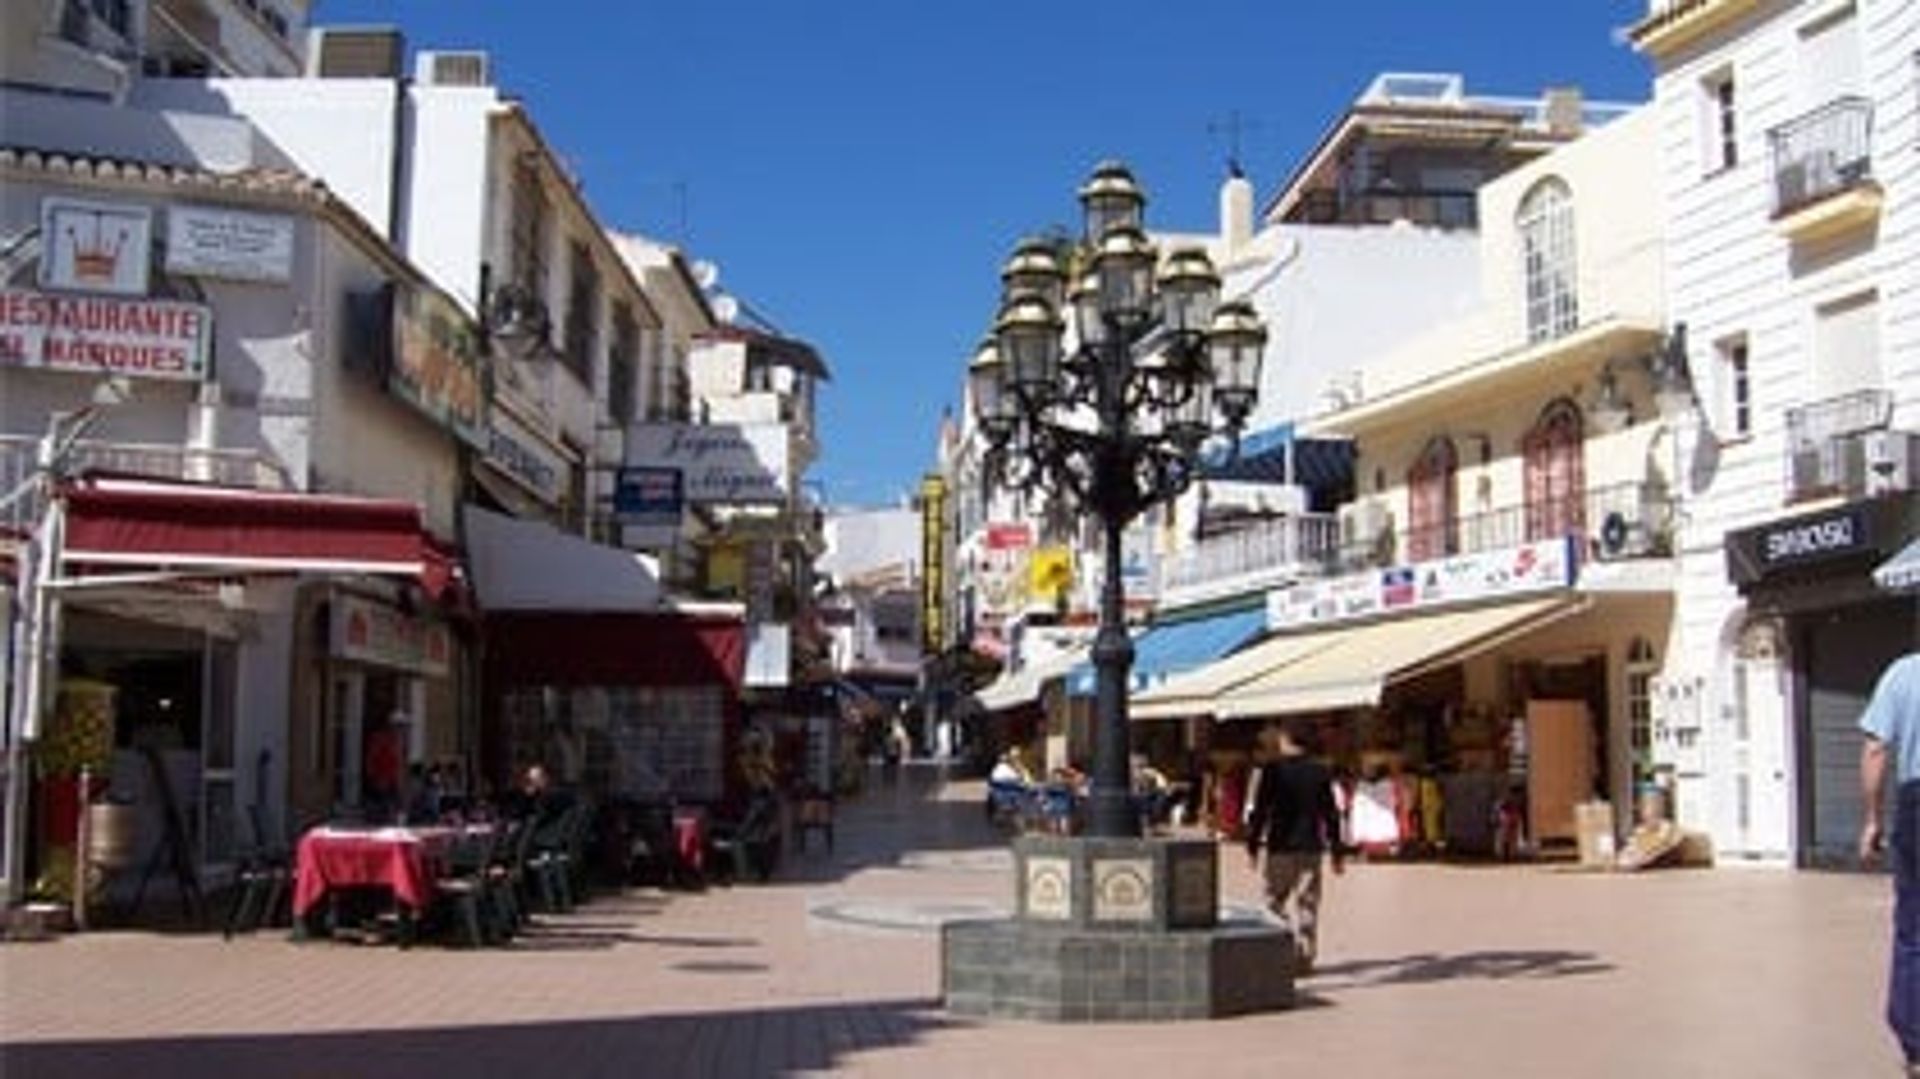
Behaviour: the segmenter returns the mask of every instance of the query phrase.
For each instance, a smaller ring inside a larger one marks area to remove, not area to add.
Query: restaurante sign
[[[95,295],[55,295],[26,290],[0,289],[0,365],[127,375],[133,377],[190,381],[203,380],[208,374],[212,313],[204,304]]]

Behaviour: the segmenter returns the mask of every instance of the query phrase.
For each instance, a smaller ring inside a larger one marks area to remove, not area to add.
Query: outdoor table
[[[434,897],[435,879],[443,871],[450,851],[460,837],[484,826],[454,827],[385,827],[374,829],[355,829],[323,825],[308,831],[298,842],[292,907],[296,921],[309,915],[331,890],[354,887],[380,887],[390,890],[403,913],[416,916],[426,910]]]

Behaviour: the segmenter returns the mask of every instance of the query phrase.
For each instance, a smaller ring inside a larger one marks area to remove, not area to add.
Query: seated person
[[[506,807],[509,816],[526,820],[535,833],[534,844],[538,846],[551,846],[559,842],[559,825],[574,801],[570,793],[554,788],[545,766],[536,763],[528,766],[523,772],[519,784],[509,798]]]
[[[991,770],[988,777],[990,784],[1001,786],[1024,786],[1031,783],[1031,777],[1021,761],[1017,750],[1010,749],[1001,755]]]

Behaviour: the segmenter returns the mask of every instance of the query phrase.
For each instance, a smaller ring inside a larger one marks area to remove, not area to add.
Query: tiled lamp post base
[[[963,1015],[1062,1021],[1157,1021],[1219,1017],[1287,1008],[1293,1001],[1292,943],[1286,931],[1260,923],[1219,923],[1217,846],[1213,842],[1144,838],[1083,838],[1028,836],[1014,841],[1016,912],[1013,918],[947,923],[942,934],[942,989],[948,1010]]]

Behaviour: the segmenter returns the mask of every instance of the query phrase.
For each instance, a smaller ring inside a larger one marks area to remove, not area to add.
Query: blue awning
[[[1246,645],[1264,632],[1267,617],[1264,605],[1252,608],[1152,626],[1134,639],[1135,656],[1130,679],[1130,690],[1136,692],[1164,681],[1171,676],[1207,664]],[[1095,672],[1090,662],[1076,666],[1067,678],[1067,692],[1074,696],[1090,696],[1094,694]]]
[[[1223,451],[1211,455],[1203,464],[1203,476],[1210,480],[1273,483],[1295,483],[1313,490],[1342,491],[1351,484],[1355,451],[1353,443],[1346,439],[1297,438],[1292,424],[1288,423],[1248,433],[1241,438],[1237,455],[1231,458]]]

